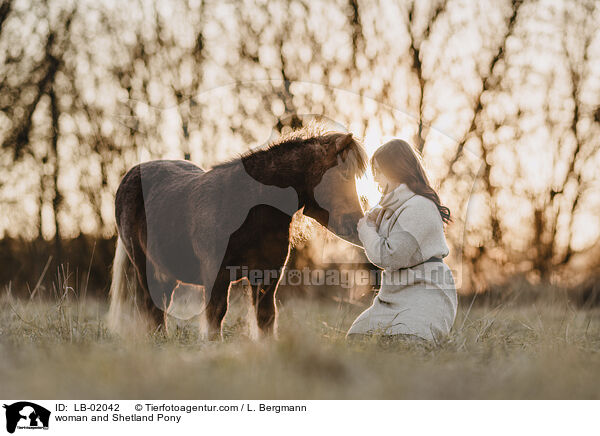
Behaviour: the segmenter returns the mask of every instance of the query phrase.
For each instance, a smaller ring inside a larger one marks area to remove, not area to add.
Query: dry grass
[[[463,301],[453,334],[441,344],[423,344],[374,338],[349,345],[343,334],[361,308],[350,305],[305,301],[290,301],[280,308],[280,338],[257,341],[248,340],[243,308],[238,301],[226,320],[226,340],[217,343],[200,341],[193,325],[182,328],[168,336],[157,334],[136,341],[110,336],[104,325],[105,305],[94,300],[71,298],[67,295],[53,301],[22,301],[6,295],[0,301],[0,385],[3,398],[60,399],[132,399],[137,398],[202,399],[358,399],[551,398],[575,398],[588,399],[600,397],[600,312],[577,309],[565,302],[555,301],[551,304],[505,305],[494,307],[473,307],[467,317],[469,301]]]

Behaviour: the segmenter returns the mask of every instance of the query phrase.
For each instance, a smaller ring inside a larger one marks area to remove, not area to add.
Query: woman
[[[371,306],[356,319],[348,332],[348,336],[372,334],[416,336],[429,341],[448,334],[455,320],[457,305],[457,293],[451,271],[442,259],[449,253],[444,234],[444,224],[451,221],[449,209],[441,204],[439,197],[432,187],[416,155],[409,144],[397,139],[386,143],[376,151],[371,161],[374,178],[383,193],[381,201],[358,222],[358,232],[367,256],[372,263],[383,269],[381,287]]]

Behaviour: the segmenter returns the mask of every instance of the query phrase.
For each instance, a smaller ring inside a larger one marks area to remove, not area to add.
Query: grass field
[[[23,301],[7,296],[0,298],[0,398],[56,399],[422,399],[599,399],[600,393],[600,311],[575,309],[565,299],[544,304],[483,306],[475,304],[469,312],[470,300],[463,297],[453,333],[446,341],[431,345],[375,339],[349,344],[344,339],[345,331],[362,308],[355,305],[293,300],[280,306],[279,339],[253,341],[248,338],[243,300],[238,297],[226,319],[224,342],[206,342],[198,339],[197,329],[192,325],[175,330],[170,335],[158,334],[135,340],[111,336],[104,326],[105,304],[94,300],[67,298],[55,301]]]

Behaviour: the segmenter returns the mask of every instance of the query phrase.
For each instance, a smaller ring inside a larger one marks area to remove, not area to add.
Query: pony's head
[[[250,152],[241,158],[246,172],[261,183],[285,188],[290,186],[295,188],[298,198],[297,206],[303,209],[303,214],[312,218],[342,238],[354,244],[360,244],[356,226],[363,213],[356,189],[356,178],[363,175],[369,162],[361,144],[350,134],[326,131],[324,125],[318,122],[312,122],[302,128],[290,132],[280,137],[266,148]]]
[[[306,167],[304,214],[313,218],[343,239],[355,244],[360,244],[357,231],[357,222],[364,215],[362,210],[356,189],[356,178],[364,174],[368,162],[366,154],[363,148],[353,137],[351,133],[347,134],[335,132],[317,136],[306,142],[310,144],[311,164]]]

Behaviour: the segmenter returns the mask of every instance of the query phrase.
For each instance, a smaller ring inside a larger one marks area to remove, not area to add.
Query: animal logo
[[[9,433],[14,433],[16,429],[48,429],[50,416],[51,412],[43,407],[31,402],[22,401],[7,405],[2,405],[6,410],[6,428]]]

